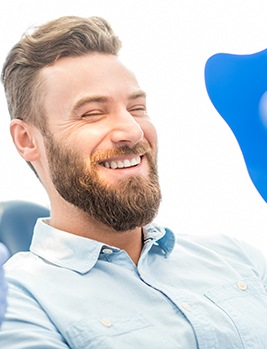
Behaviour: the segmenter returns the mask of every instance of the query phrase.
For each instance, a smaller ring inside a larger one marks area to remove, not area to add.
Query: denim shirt
[[[17,349],[47,348],[104,349],[208,349],[237,348],[256,349],[267,348],[267,264],[261,254],[253,248],[228,236],[200,236],[174,235],[171,231],[152,224],[143,229],[144,245],[138,266],[134,264],[125,251],[85,238],[67,233],[50,227],[47,220],[39,220],[36,225],[30,252],[19,253],[11,258],[4,267],[9,284],[8,308],[0,333],[0,348]]]

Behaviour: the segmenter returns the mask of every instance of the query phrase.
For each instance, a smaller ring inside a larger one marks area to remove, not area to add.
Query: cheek
[[[92,127],[87,126],[85,126],[77,132],[75,134],[71,134],[69,138],[69,144],[76,149],[79,153],[79,154],[85,158],[90,158],[90,157],[103,141],[104,140],[106,136],[106,132],[105,132],[97,127]]]
[[[144,136],[145,138],[149,143],[153,149],[157,148],[157,141],[158,141],[156,129],[154,125],[149,121],[147,121],[141,124],[140,125],[144,133]]]

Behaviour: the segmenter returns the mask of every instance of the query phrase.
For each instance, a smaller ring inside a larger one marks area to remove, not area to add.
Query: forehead
[[[70,86],[74,89],[79,87],[81,88],[105,90],[109,88],[114,89],[115,85],[119,87],[123,86],[126,88],[132,86],[132,88],[139,85],[133,73],[121,63],[117,56],[112,55],[96,54],[95,53],[79,57],[70,57],[62,58],[55,63],[42,69],[41,74],[46,87],[47,87],[46,91],[49,95],[49,91],[62,91],[65,87],[67,91]]]
[[[121,63],[117,56],[112,55],[98,54],[94,53],[79,57],[70,57],[62,58],[53,64],[42,69],[41,75],[44,85],[44,95],[43,102],[47,115],[57,115],[67,113],[71,110],[78,100],[88,96],[101,95],[118,99],[123,99],[141,89],[140,88],[134,74]]]

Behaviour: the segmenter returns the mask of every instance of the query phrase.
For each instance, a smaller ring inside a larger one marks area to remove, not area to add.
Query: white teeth
[[[123,168],[124,166],[123,162],[122,161],[118,161],[118,168]]]
[[[110,166],[112,169],[116,169],[117,167],[117,163],[115,161],[111,161]]]
[[[138,156],[131,161],[134,161],[135,159],[135,165],[140,164],[141,160],[141,158],[142,157]]]
[[[124,160],[124,167],[130,167],[131,166],[131,162],[128,160]]]
[[[133,166],[137,165],[140,161],[139,162],[140,158],[138,161],[138,158],[135,158],[131,160],[131,166]]]
[[[113,160],[110,162],[107,161],[102,164],[104,167],[113,169],[122,168],[127,168],[129,167],[138,165],[141,161],[141,159],[139,155],[131,160],[127,159],[123,161],[119,160],[120,161],[115,161]]]

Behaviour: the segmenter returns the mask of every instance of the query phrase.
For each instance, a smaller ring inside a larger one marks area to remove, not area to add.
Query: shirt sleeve
[[[44,311],[38,303],[27,290],[25,290],[14,282],[14,284],[9,283],[8,294],[8,305],[7,310],[0,332],[0,348],[17,349],[64,349],[69,348],[61,335],[57,330]]]

